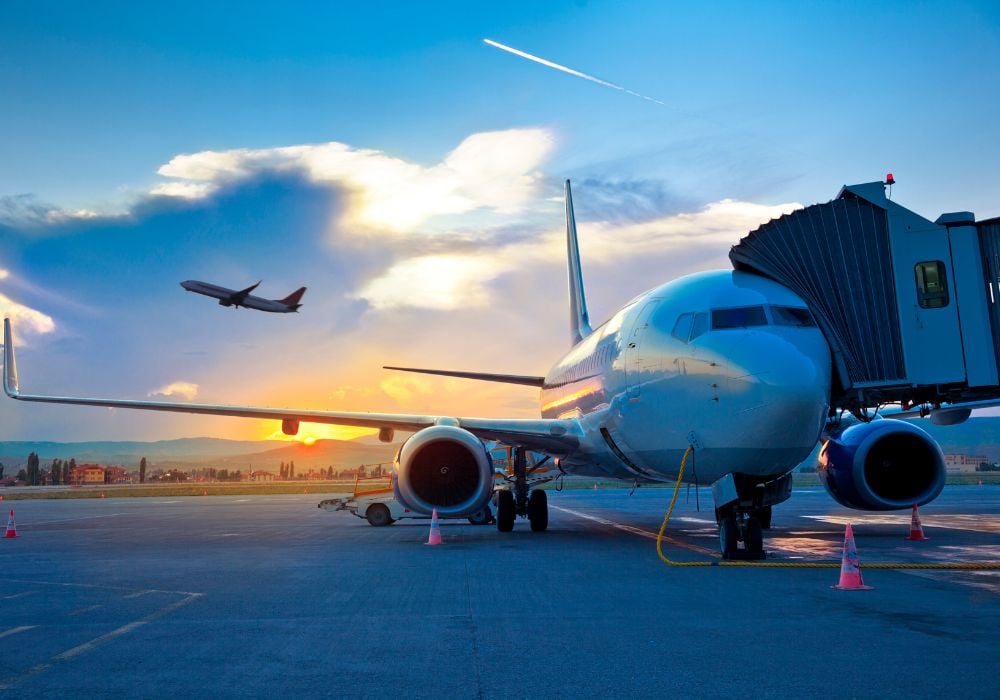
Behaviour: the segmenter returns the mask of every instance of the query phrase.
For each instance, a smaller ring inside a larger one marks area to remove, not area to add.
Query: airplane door
[[[631,329],[625,351],[626,389],[626,396],[630,399],[638,399],[641,392],[642,375],[644,366],[641,345],[641,340],[649,324],[649,319],[659,300],[646,302],[640,311]]]

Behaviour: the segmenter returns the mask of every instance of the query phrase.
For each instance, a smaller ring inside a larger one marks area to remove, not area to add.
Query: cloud
[[[176,381],[157,389],[149,392],[147,396],[179,396],[189,401],[193,399],[197,396],[199,385],[194,383],[183,381]]]
[[[67,210],[41,201],[32,194],[19,194],[0,196],[0,223],[12,226],[26,226],[39,227],[55,225],[71,222],[94,219],[102,216],[98,212],[88,209]]]
[[[10,318],[13,325],[17,328],[19,333],[51,333],[55,328],[55,323],[51,317],[41,312],[14,301],[0,292],[0,316]],[[7,276],[7,271],[3,270],[4,274],[0,279]]]
[[[357,297],[365,299],[376,309],[387,309],[405,307],[415,307],[442,310],[461,308],[478,308],[486,306],[490,300],[486,284],[509,268],[505,265],[497,266],[478,255],[435,255],[410,258],[397,263],[380,276],[370,281],[357,293]]]
[[[520,237],[506,244],[485,236],[481,246],[462,253],[425,255],[401,260],[363,286],[355,296],[367,300],[375,309],[416,308],[447,310],[463,308],[485,308],[491,305],[492,282],[526,265],[542,265],[553,268],[555,274],[565,266],[565,233],[561,230],[551,230],[532,237]],[[695,248],[709,248],[722,252],[760,224],[801,207],[796,203],[768,205],[725,199],[708,205],[695,212],[668,215],[637,223],[623,224],[612,221],[578,223],[582,254],[588,267],[629,261],[662,259]]]
[[[431,382],[425,379],[409,376],[392,375],[382,380],[379,384],[380,389],[387,395],[402,405],[410,404],[418,396],[428,396],[431,392]]]
[[[238,181],[257,173],[269,171],[297,173],[314,183],[339,186],[349,194],[346,223],[371,230],[408,231],[434,218],[485,209],[506,214],[518,211],[534,200],[536,187],[542,178],[537,169],[553,150],[554,134],[542,127],[475,133],[465,139],[438,164],[427,167],[376,150],[355,148],[340,142],[261,149],[238,149],[178,155],[157,170],[159,175],[173,179],[150,190],[153,195],[195,199],[207,197],[221,185]]]

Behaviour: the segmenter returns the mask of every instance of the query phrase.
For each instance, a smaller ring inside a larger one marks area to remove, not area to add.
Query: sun
[[[311,446],[315,444],[317,440],[317,438],[313,436],[306,436],[301,439],[302,443],[307,446]]]

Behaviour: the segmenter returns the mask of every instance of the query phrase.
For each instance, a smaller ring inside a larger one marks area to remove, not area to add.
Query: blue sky
[[[995,3],[722,3],[604,2],[496,3],[314,3],[290,8],[284,3],[67,4],[7,3],[0,14],[0,303],[19,310],[20,362],[26,388],[139,398],[178,382],[197,385],[197,401],[531,416],[536,409],[530,390],[396,377],[377,371],[383,361],[539,374],[564,348],[565,289],[557,244],[560,182],[573,178],[592,314],[601,317],[641,290],[675,275],[725,264],[728,247],[749,229],[790,206],[830,199],[841,185],[896,175],[895,199],[933,219],[945,210],[972,209],[980,218],[999,215],[1000,10]],[[251,422],[20,405],[0,401],[0,439],[119,439],[209,435],[262,438],[274,429]],[[290,318],[230,311],[183,293],[176,283],[190,277],[241,287],[263,278],[261,293],[280,298],[302,283],[309,287],[302,313]],[[485,36],[663,101],[664,107],[558,72],[487,46]]]

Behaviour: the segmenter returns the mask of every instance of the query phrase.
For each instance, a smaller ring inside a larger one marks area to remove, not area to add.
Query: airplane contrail
[[[598,84],[607,87],[626,93],[657,104],[666,106],[665,103],[651,97],[635,92],[624,87],[595,77],[562,65],[499,43],[490,39],[484,38],[484,43],[504,51],[540,64]]]

